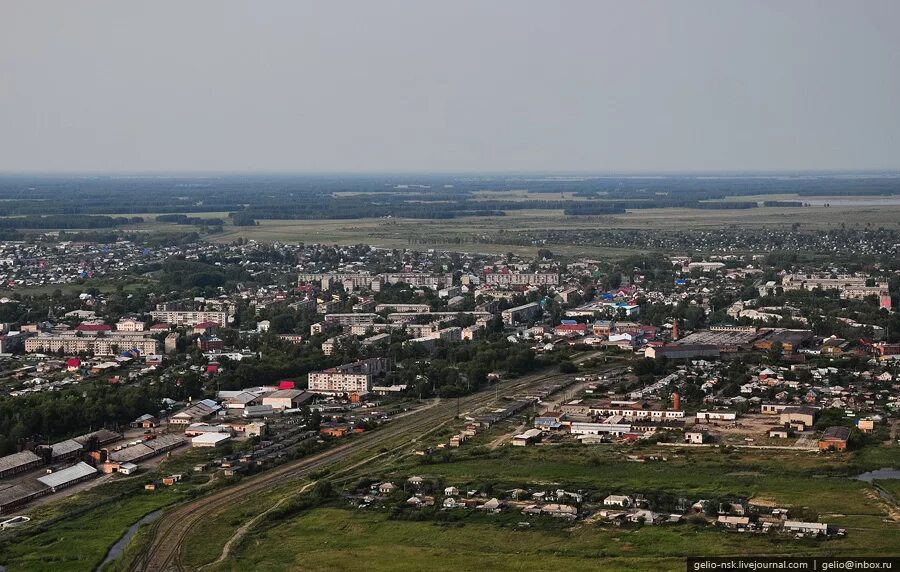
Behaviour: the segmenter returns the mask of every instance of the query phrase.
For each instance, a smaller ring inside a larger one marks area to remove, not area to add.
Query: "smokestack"
[[[673,323],[672,336],[672,341],[676,341],[680,338],[679,337],[678,323],[676,319]]]
[[[672,395],[672,406],[674,411],[676,411],[680,410],[680,396],[678,392],[674,392]]]

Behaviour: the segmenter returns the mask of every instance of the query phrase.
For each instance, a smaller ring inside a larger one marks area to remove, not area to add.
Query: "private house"
[[[685,442],[691,444],[702,444],[708,441],[709,435],[705,430],[694,430],[690,431],[686,431],[684,435],[685,437]]]
[[[603,501],[603,505],[609,507],[628,508],[633,506],[633,500],[631,497],[622,495],[608,495]]]
[[[842,451],[846,450],[850,434],[850,428],[839,426],[834,426],[826,429],[823,434],[818,443],[819,450],[831,450]]]

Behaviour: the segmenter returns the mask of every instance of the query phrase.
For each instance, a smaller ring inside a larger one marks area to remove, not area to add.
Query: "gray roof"
[[[822,439],[836,439],[845,440],[849,439],[851,432],[849,428],[841,426],[833,426],[827,428],[823,433]]]
[[[0,507],[28,499],[39,494],[48,488],[45,484],[32,480],[26,480],[16,484],[0,487]]]
[[[21,452],[5,456],[0,459],[0,472],[9,470],[38,461],[42,461],[40,457],[31,451],[26,451]]]
[[[294,389],[284,389],[282,390],[277,390],[264,397],[264,399],[273,398],[288,398],[293,399],[298,397],[304,393],[304,390]]]
[[[97,473],[97,469],[83,462],[80,462],[73,466],[47,475],[36,480],[52,488],[63,486],[81,478]]]
[[[73,440],[83,444],[87,444],[91,437],[97,437],[99,443],[102,444],[114,441],[122,438],[121,434],[105,429],[102,429],[77,437]]]
[[[54,458],[68,454],[77,451],[81,451],[83,447],[82,444],[74,440],[70,439],[62,442],[56,443],[51,446],[52,450],[52,457]]]
[[[110,460],[119,463],[140,460],[154,455],[154,450],[144,444],[139,444],[124,448],[118,451],[110,451],[109,456]]]
[[[155,451],[185,442],[186,440],[184,436],[180,434],[169,434],[167,435],[160,435],[155,440],[147,441],[143,444]]]

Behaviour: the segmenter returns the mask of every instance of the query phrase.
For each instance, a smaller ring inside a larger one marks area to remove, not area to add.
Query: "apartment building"
[[[364,289],[370,287],[374,279],[373,276],[367,273],[302,273],[298,275],[298,286],[303,283],[319,283],[323,290],[329,290],[332,283],[339,283],[343,285],[345,289],[352,290]]]
[[[453,274],[446,274],[416,273],[388,273],[386,274],[381,274],[377,277],[382,281],[391,284],[404,283],[411,286],[426,287],[433,289],[437,289],[443,287],[452,286],[453,282]]]
[[[519,322],[527,321],[535,318],[539,316],[541,312],[541,308],[539,304],[535,302],[534,302],[508,309],[501,312],[501,317],[504,323],[509,325],[513,325]]]
[[[192,326],[199,323],[212,322],[221,327],[227,326],[227,321],[228,313],[219,311],[192,311],[170,310],[157,310],[150,313],[155,322],[164,322],[178,326]]]
[[[485,283],[489,285],[524,286],[559,285],[559,275],[556,273],[525,273],[498,272],[485,274]]]
[[[57,352],[61,351],[68,354],[89,353],[96,355],[114,355],[131,350],[136,350],[143,355],[149,355],[159,353],[159,341],[140,334],[120,334],[108,333],[104,335],[85,333],[63,332],[51,334],[42,333],[25,341],[25,351],[30,353],[37,352]]]
[[[390,303],[389,303],[382,304],[375,305],[375,312],[377,313],[389,310],[400,313],[425,313],[430,312],[431,308],[429,304]]]
[[[334,314],[326,314],[323,321],[327,324],[346,326],[350,326],[368,324],[372,324],[379,315],[372,313],[338,313]]]
[[[867,286],[868,277],[864,276],[844,275],[810,274],[788,274],[782,278],[782,287],[785,291],[802,289],[809,290],[820,289],[824,290],[833,289],[839,290],[843,299],[861,299],[871,295],[880,296],[888,292],[888,284],[884,282],[876,282],[871,286]]]
[[[370,392],[373,378],[384,372],[387,368],[387,359],[383,358],[370,359],[343,365],[323,371],[308,373],[308,385],[309,391],[326,395],[366,394]]]

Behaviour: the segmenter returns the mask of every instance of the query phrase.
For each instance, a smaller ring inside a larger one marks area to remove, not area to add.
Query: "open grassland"
[[[688,555],[782,554],[859,556],[900,554],[900,522],[890,520],[891,506],[868,484],[849,477],[861,471],[898,464],[900,447],[870,447],[858,453],[837,454],[723,449],[677,450],[660,446],[640,447],[553,445],[522,448],[503,446],[493,452],[472,442],[442,461],[425,463],[407,447],[357,471],[401,483],[413,473],[465,488],[493,487],[494,492],[518,487],[583,490],[593,502],[609,493],[680,495],[692,501],[730,496],[742,497],[817,513],[820,520],[849,530],[846,538],[825,541],[799,540],[783,535],[753,535],[730,533],[692,524],[619,528],[590,521],[537,523],[531,529],[518,528],[519,515],[511,512],[495,516],[470,513],[454,523],[394,521],[386,509],[352,510],[339,500],[328,507],[290,512],[257,522],[226,558],[205,570],[356,570],[364,561],[366,570],[464,570],[480,568],[495,570],[543,570],[553,566],[576,570],[681,570]],[[186,486],[135,495],[28,532],[0,548],[0,562],[12,570],[92,570],[129,526],[148,513],[188,497],[192,487]],[[195,528],[184,544],[184,564],[191,570],[215,561],[236,531],[267,509],[296,497],[304,483],[286,483],[236,502]],[[40,507],[29,513],[38,521],[46,521],[125,489],[125,480],[78,494],[63,502]],[[186,471],[198,458],[193,452],[171,459],[165,471]],[[145,538],[140,531],[112,570],[124,569]],[[666,461],[636,462],[628,458],[635,455],[665,455]],[[348,481],[329,473],[337,490],[344,490]],[[879,483],[896,494],[900,488],[895,480]]]
[[[900,205],[866,205],[865,198],[853,197],[862,203],[854,206],[789,208],[764,207],[739,210],[711,210],[676,208],[633,210],[621,215],[569,216],[558,210],[511,210],[504,216],[462,217],[445,220],[374,218],[330,220],[261,220],[257,226],[237,227],[231,225],[226,213],[203,213],[226,219],[223,233],[210,235],[211,241],[228,242],[241,238],[270,242],[345,244],[367,244],[388,248],[427,248],[467,252],[532,254],[543,245],[504,245],[504,234],[525,231],[596,229],[695,231],[729,228],[759,228],[790,229],[795,223],[805,230],[849,227],[900,228]],[[552,251],[571,256],[621,258],[640,250],[586,245],[553,245]],[[148,214],[147,222],[125,228],[145,231],[184,232],[195,227],[154,222]],[[522,201],[532,200],[523,195]]]
[[[581,571],[610,570],[684,570],[684,558],[696,555],[740,555],[744,554],[793,555],[860,555],[897,553],[896,541],[884,534],[859,532],[856,538],[827,541],[798,540],[782,536],[734,534],[687,524],[626,529],[581,522],[566,528],[533,530],[487,523],[480,519],[449,524],[426,522],[391,521],[385,512],[369,512],[324,508],[308,512],[280,526],[262,532],[245,543],[237,557],[218,566],[217,570],[285,570],[336,571],[365,569],[374,571],[463,570],[495,570],[536,571],[554,569]]]

